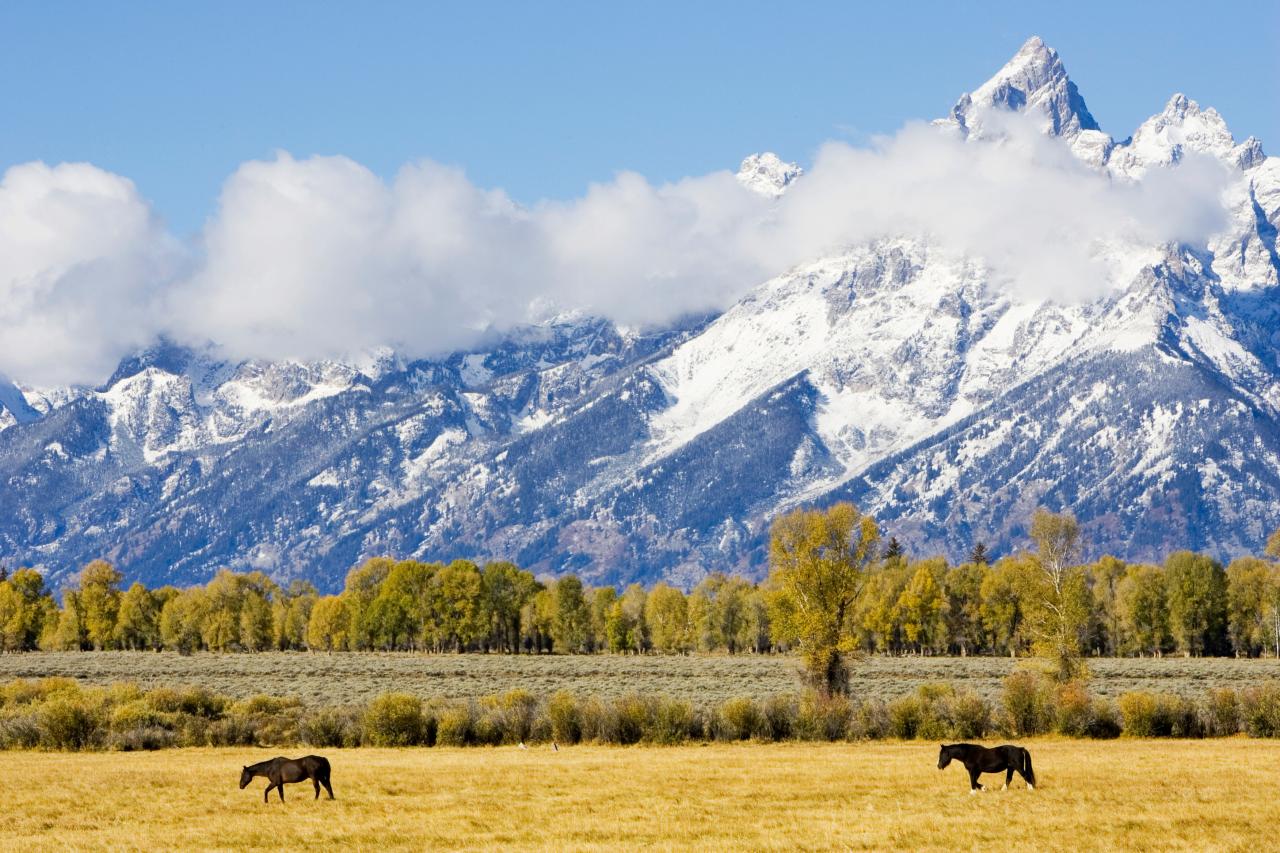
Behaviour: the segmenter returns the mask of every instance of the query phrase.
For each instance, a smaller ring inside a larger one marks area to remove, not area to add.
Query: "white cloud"
[[[87,164],[62,164],[52,168],[39,162],[9,168],[0,182],[0,371],[28,382],[53,384],[77,381],[101,381],[123,354],[149,342],[157,330],[156,288],[177,271],[178,247],[157,223],[130,181]]]
[[[0,191],[0,316],[6,327],[0,370],[31,382],[57,376],[98,382],[125,351],[161,333],[192,344],[217,343],[230,357],[336,357],[383,344],[413,356],[436,355],[473,344],[487,330],[528,321],[553,310],[581,310],[633,325],[660,324],[687,312],[722,309],[768,276],[833,249],[887,234],[915,233],[987,259],[1003,284],[1028,298],[1091,299],[1110,285],[1108,269],[1094,259],[1100,243],[1202,242],[1222,224],[1223,169],[1190,158],[1175,170],[1158,170],[1139,185],[1119,185],[1075,159],[1061,142],[1041,136],[1027,121],[1009,117],[999,142],[966,143],[927,125],[914,125],[865,149],[832,142],[821,148],[811,171],[775,204],[743,188],[727,171],[657,186],[630,172],[592,187],[579,199],[521,207],[500,191],[477,188],[457,170],[426,161],[407,166],[389,183],[346,157],[277,158],[244,164],[229,178],[199,246],[188,249],[190,275],[175,275],[173,240],[160,231],[129,181],[88,166],[24,166],[9,170]]]

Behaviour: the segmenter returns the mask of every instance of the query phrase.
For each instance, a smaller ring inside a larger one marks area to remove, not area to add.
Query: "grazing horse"
[[[284,801],[283,784],[303,781],[309,778],[314,782],[315,796],[318,800],[322,784],[331,799],[335,799],[330,782],[330,763],[322,756],[309,755],[299,759],[289,759],[281,757],[243,767],[239,786],[242,790],[257,776],[265,777],[270,781],[264,792],[264,802],[268,802],[268,795],[272,788],[278,789],[280,800]]]
[[[978,781],[980,774],[1006,772],[1005,789],[1012,780],[1015,770],[1025,779],[1029,790],[1034,790],[1035,776],[1029,751],[1019,746],[1005,745],[989,748],[979,745],[965,743],[949,745],[940,745],[938,768],[943,770],[953,758],[963,763],[969,773],[971,784],[970,794],[975,794],[984,787]]]

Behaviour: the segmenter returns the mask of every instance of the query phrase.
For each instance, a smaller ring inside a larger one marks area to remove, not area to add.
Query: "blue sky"
[[[284,149],[298,155],[345,154],[385,176],[422,156],[463,167],[477,185],[504,188],[519,201],[576,197],[625,168],[659,181],[734,167],[743,155],[766,148],[805,163],[824,140],[864,141],[913,119],[941,116],[960,93],[983,82],[1033,33],[1056,47],[1103,128],[1121,139],[1177,91],[1219,109],[1240,139],[1253,133],[1280,151],[1280,3],[1252,3],[914,3],[455,3],[66,3],[45,1],[0,6],[0,115],[0,167],[28,161],[87,161],[131,178],[176,233],[194,233],[214,209],[220,186],[239,164]]]

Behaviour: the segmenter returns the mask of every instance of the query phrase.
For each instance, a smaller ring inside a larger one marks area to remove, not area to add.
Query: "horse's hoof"
[[[975,789],[971,788],[970,793],[972,795],[976,795],[979,789]]]
[[[1003,791],[1007,791],[1008,787],[1007,783],[1003,784],[1001,790]]]

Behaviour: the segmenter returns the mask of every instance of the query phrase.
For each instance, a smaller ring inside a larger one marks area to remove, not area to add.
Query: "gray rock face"
[[[221,567],[258,568],[334,590],[349,567],[367,555],[509,558],[542,573],[576,572],[593,582],[669,579],[687,586],[714,569],[763,574],[768,524],[778,513],[801,504],[851,499],[873,513],[913,552],[962,557],[978,539],[998,555],[1024,543],[1026,519],[1037,504],[1076,512],[1095,551],[1151,560],[1176,547],[1203,548],[1225,557],[1257,549],[1280,520],[1280,163],[1252,139],[1237,144],[1219,115],[1180,96],[1121,143],[1100,131],[1052,50],[1033,38],[997,76],[965,98],[942,124],[981,145],[988,110],[1031,111],[1082,160],[1120,182],[1140,182],[1151,170],[1175,168],[1192,153],[1215,158],[1231,171],[1227,227],[1206,246],[1108,246],[1105,262],[1125,272],[1119,284],[1092,301],[1064,305],[1000,290],[983,260],[944,249],[922,235],[904,234],[846,248],[757,286],[725,313],[648,333],[621,330],[605,320],[578,318],[520,330],[475,351],[414,363],[384,351],[350,363],[228,363],[161,344],[125,361],[102,388],[37,389],[0,381],[0,563],[39,565],[56,581],[101,556],[150,584],[203,582]],[[748,171],[771,197],[808,178],[773,158]]]

